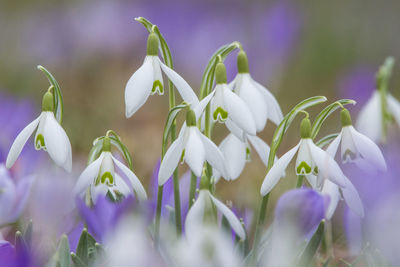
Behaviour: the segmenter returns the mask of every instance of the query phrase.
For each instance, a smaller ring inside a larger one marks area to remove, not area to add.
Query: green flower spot
[[[249,147],[246,147],[246,161],[251,161],[251,152]]]
[[[349,159],[351,160],[351,161],[356,159],[357,156],[356,153],[352,152],[352,151],[348,149],[344,152],[342,160],[345,161]]]
[[[215,121],[219,120],[217,121],[223,122],[227,119],[228,115],[228,112],[223,109],[220,107],[219,107],[214,111],[213,116],[214,121]]]
[[[111,173],[109,172],[104,172],[100,179],[100,182],[103,184],[105,184],[109,186],[113,185],[114,181],[114,179]]]
[[[297,167],[296,169],[297,175],[307,175],[311,173],[312,169],[306,162],[302,161]]]
[[[183,150],[181,156],[180,161],[183,165],[184,161],[185,150]]]
[[[35,145],[36,150],[38,150],[42,149],[46,150],[44,139],[43,135],[41,134],[39,134],[36,136]]]
[[[158,95],[163,95],[164,93],[163,86],[160,80],[156,80],[155,82],[154,80],[153,86],[151,92],[152,96],[153,95],[156,93],[158,93]]]
[[[318,175],[319,171],[318,167],[316,167],[318,166],[314,167],[313,173],[314,175]]]

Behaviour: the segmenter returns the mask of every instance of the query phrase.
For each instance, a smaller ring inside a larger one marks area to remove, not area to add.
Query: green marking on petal
[[[228,112],[223,109],[224,108],[219,107],[214,111],[213,116],[214,121],[215,121],[219,120],[217,121],[223,122],[227,119],[228,115]]]
[[[154,80],[153,86],[151,92],[152,96],[153,95],[156,93],[158,93],[158,95],[163,95],[164,93],[164,89],[162,84],[160,80],[156,80],[155,82]]]
[[[38,134],[36,137],[35,144],[35,149],[38,150],[42,149],[46,150],[44,139],[44,138],[42,134]]]
[[[302,161],[297,167],[296,170],[296,174],[299,175],[307,175],[311,173],[312,169],[306,162]]]
[[[313,174],[316,175],[318,175],[319,171],[318,167],[316,165],[313,170]]]
[[[355,160],[357,156],[356,153],[353,152],[349,149],[348,149],[344,152],[342,160],[345,162],[350,161],[351,161]]]
[[[251,161],[251,152],[249,147],[246,147],[246,161]]]
[[[184,149],[182,152],[180,161],[182,165],[184,163],[184,159],[185,151]]]
[[[113,185],[114,181],[114,179],[111,173],[109,172],[104,172],[101,177],[100,180],[101,183],[108,185],[108,186]]]

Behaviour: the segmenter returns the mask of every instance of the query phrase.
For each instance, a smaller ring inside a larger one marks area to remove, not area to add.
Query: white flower
[[[196,111],[188,110],[186,124],[184,124],[177,139],[173,142],[167,151],[161,163],[158,178],[159,185],[163,185],[170,177],[176,168],[181,158],[185,161],[196,176],[201,176],[203,167],[205,161],[209,162],[211,166],[218,170],[225,178],[229,180],[229,176],[224,164],[224,158],[221,151],[218,148],[211,140],[201,133],[196,126],[197,116],[195,115]]]
[[[257,132],[261,131],[265,128],[268,118],[277,125],[280,123],[283,118],[282,112],[278,103],[274,96],[265,87],[253,80],[248,70],[248,66],[247,57],[244,51],[240,51],[238,55],[238,73],[234,80],[228,85],[248,106],[251,112],[255,122]]]
[[[235,215],[227,206],[217,199],[206,189],[200,189],[198,197],[189,211],[187,215],[185,223],[186,235],[189,241],[194,237],[199,229],[204,226],[204,218],[205,214],[210,215],[209,212],[213,210],[212,204],[223,214],[228,221],[231,227],[238,236],[243,240],[245,239],[246,235],[245,231],[240,221]]]
[[[70,172],[72,167],[72,158],[71,145],[67,135],[56,119],[52,110],[53,102],[53,95],[48,91],[43,98],[43,110],[39,117],[26,126],[18,135],[14,141],[10,149],[6,162],[6,167],[11,168],[21,152],[25,144],[34,131],[36,130],[34,145],[37,151],[38,150],[42,149],[46,151],[57,165],[64,168],[66,171]]]
[[[343,128],[339,134],[327,148],[327,152],[333,157],[335,156],[341,142],[341,158],[344,163],[353,162],[362,169],[369,171],[375,169],[382,171],[386,171],[386,164],[380,149],[371,139],[355,130],[352,125],[350,115],[347,109],[343,109],[341,113],[341,119]],[[378,128],[381,126],[375,126]]]
[[[92,200],[94,203],[99,195],[106,195],[109,191],[115,199],[119,193],[125,196],[135,192],[136,196],[139,200],[144,200],[148,198],[145,190],[137,176],[127,167],[113,156],[108,148],[104,148],[103,151],[97,159],[87,166],[80,176],[74,188],[74,193],[79,195],[85,192],[88,187],[90,188]],[[115,164],[120,171],[121,171],[123,175],[118,174],[115,170]],[[103,144],[103,148],[106,143],[106,139]]]
[[[164,73],[175,86],[185,102],[195,105],[199,102],[197,97],[188,83],[173,70],[160,61],[158,54],[158,38],[156,34],[150,33],[148,40],[148,47],[147,56],[145,57],[143,65],[133,74],[127,83],[125,90],[126,118],[129,118],[144,104],[149,96],[156,93],[160,95],[164,93],[163,81],[161,69]]]
[[[369,137],[372,141],[377,142],[382,139],[383,116],[382,111],[382,107],[381,96],[378,90],[376,90],[366,104],[360,112],[357,119],[356,124],[356,128],[362,133]],[[400,102],[391,95],[387,93],[387,102],[385,103],[387,110],[394,118],[397,124],[400,126]]]
[[[282,174],[297,151],[298,153],[296,163],[296,175],[316,175],[320,173],[321,177],[329,179],[341,187],[345,187],[346,183],[345,176],[336,162],[329,154],[314,144],[311,138],[311,125],[309,119],[305,117],[301,124],[301,140],[297,145],[282,156],[272,167],[267,174],[264,180],[260,191],[263,196],[270,192],[280,179]]]
[[[268,158],[270,149],[268,145],[260,138],[256,136],[245,135],[245,142],[236,137],[234,134],[230,133],[221,143],[219,147],[223,154],[225,159],[225,164],[229,173],[230,178],[234,180],[238,178],[242,172],[247,161],[251,160],[250,159],[251,148],[250,144],[252,145],[264,164],[267,166]],[[213,170],[213,177],[217,183],[220,178],[220,174],[217,170]]]

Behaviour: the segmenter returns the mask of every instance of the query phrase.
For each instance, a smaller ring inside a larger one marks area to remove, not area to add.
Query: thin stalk
[[[195,195],[197,184],[197,177],[192,171],[191,176],[190,186],[189,195],[189,210],[193,204],[193,201],[195,197]]]
[[[296,188],[299,188],[303,185],[304,175],[298,175],[297,184],[296,183]]]

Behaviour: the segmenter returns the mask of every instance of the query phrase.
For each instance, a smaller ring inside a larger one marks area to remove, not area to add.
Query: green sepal
[[[68,238],[65,234],[63,234],[60,240],[57,251],[55,253],[45,267],[71,267],[71,257],[69,245]]]
[[[249,73],[248,59],[246,53],[242,50],[240,50],[239,54],[238,52],[237,61],[238,73]]]
[[[225,84],[227,83],[227,79],[226,68],[224,64],[225,63],[220,62],[216,64],[215,71],[215,78],[216,84]]]
[[[76,251],[76,256],[87,266],[94,263],[95,262],[96,248],[95,243],[96,245],[96,240],[89,234],[86,228],[84,228],[81,234]]]
[[[300,128],[300,134],[302,139],[312,138],[311,137],[311,123],[309,119],[310,118],[304,118],[301,123]]]
[[[36,67],[43,72],[45,74],[53,88],[52,87],[52,92],[54,96],[54,114],[56,118],[60,125],[62,123],[63,115],[63,100],[62,93],[60,87],[58,83],[54,77],[47,69],[40,65]]]
[[[150,56],[157,56],[158,54],[159,40],[157,36],[158,35],[153,32],[151,32],[148,37],[147,42],[147,55]]]
[[[338,109],[343,107],[345,105],[351,104],[355,105],[356,101],[349,99],[341,99],[325,107],[316,117],[312,126],[312,134],[310,138],[315,139],[321,127],[324,122],[332,113]]]
[[[46,112],[47,111],[53,112],[54,110],[54,99],[53,94],[49,91],[43,95],[42,102],[42,111]]]
[[[222,107],[217,107],[214,112],[213,114],[213,118],[216,122],[220,117],[221,121],[226,121],[226,120],[228,117],[228,112],[221,108]]]
[[[342,127],[350,126],[352,125],[352,121],[351,116],[348,110],[344,108],[341,112],[340,115]]]
[[[191,109],[189,109],[186,114],[186,123],[188,127],[194,126],[198,125],[197,124],[196,116],[193,110]]]
[[[316,231],[308,243],[300,258],[299,263],[299,264],[295,266],[305,267],[312,266],[312,260],[317,251],[323,237],[324,229],[324,221],[321,221]]]

